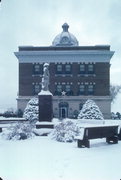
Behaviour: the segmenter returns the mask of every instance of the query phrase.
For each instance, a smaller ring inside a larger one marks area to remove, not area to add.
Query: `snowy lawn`
[[[117,144],[110,145],[105,142],[105,139],[99,139],[91,141],[91,148],[77,148],[77,142],[71,143],[63,143],[52,140],[48,137],[37,137],[28,140],[14,141],[9,141],[0,139],[0,176],[5,180],[121,180],[121,141]]]

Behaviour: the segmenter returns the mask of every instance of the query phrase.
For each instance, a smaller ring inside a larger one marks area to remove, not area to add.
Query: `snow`
[[[0,140],[0,175],[3,179],[8,180],[68,180],[121,180],[121,155],[120,157],[121,151],[121,141],[117,144],[110,145],[105,142],[105,139],[91,140],[91,148],[77,148],[77,142],[69,143],[62,143],[49,139],[49,137],[36,137],[28,140],[20,141],[6,141]]]
[[[83,127],[81,128],[80,129],[80,135],[76,136],[75,137],[74,139],[76,140],[81,139],[79,140],[83,140],[84,134],[84,132],[85,128]]]
[[[90,119],[78,119],[78,121],[82,124],[91,124],[89,123],[94,124],[105,124],[105,120],[99,120],[91,119],[91,122]]]
[[[33,129],[33,132],[37,135],[42,136],[42,135],[51,133],[53,129],[49,128],[44,128],[36,129],[37,128]]]
[[[37,121],[36,124],[37,125],[54,125],[54,123],[53,122],[41,121],[42,122]]]
[[[93,100],[89,99],[88,99],[83,106],[79,113],[78,118],[79,119],[94,119],[103,120],[103,118],[104,120],[103,115],[99,108]]]
[[[80,134],[80,127],[77,126],[77,123],[67,119],[64,120],[57,124],[55,124],[54,128],[51,134],[50,133],[51,138],[56,140],[60,142],[70,142],[74,141],[74,137]]]
[[[98,139],[90,141],[91,148],[77,148],[77,142],[67,143],[59,142],[51,139],[50,136],[35,136],[26,140],[18,140],[20,141],[11,140],[11,141],[3,139],[0,132],[0,177],[6,180],[19,180],[23,179],[28,180],[85,180],[121,180],[121,141],[117,144],[112,144],[110,145],[106,143],[106,139]],[[104,124],[97,124],[98,120],[93,120],[92,126],[96,126],[117,125],[117,124],[121,125],[121,120],[103,120]],[[46,128],[42,129],[35,129],[38,134],[48,133],[46,132],[51,131],[51,129]],[[81,120],[82,126],[80,127],[91,126],[88,122],[86,124],[84,119],[82,122]],[[81,137],[83,134],[84,128],[81,128]],[[54,122],[58,123],[57,119],[54,119]],[[68,119],[64,120],[68,122]],[[77,120],[73,120],[74,122]]]
[[[11,124],[0,124],[0,128],[8,128],[10,125]]]
[[[51,95],[52,97],[52,93],[49,91],[47,91],[41,90],[39,94],[37,95]]]
[[[102,125],[98,124],[100,125],[97,124],[93,125],[95,124],[90,124],[86,125],[88,124],[84,124],[82,125],[81,123],[80,127],[82,128],[86,128],[86,127],[90,128],[95,127],[102,127],[115,126],[119,126],[119,124],[100,124]]]
[[[31,99],[30,100],[27,104],[26,108],[25,108],[23,116],[25,119],[30,121],[31,122],[35,122],[38,120],[39,106],[38,105],[39,101],[38,103],[38,98],[35,97]]]
[[[8,118],[2,117],[0,117],[0,120],[7,121],[25,121],[25,118],[20,118],[14,117],[16,118],[12,117]]]

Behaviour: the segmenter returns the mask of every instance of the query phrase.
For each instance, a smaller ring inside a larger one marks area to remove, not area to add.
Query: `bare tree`
[[[113,85],[113,83],[110,87],[110,93],[113,104],[115,100],[117,95],[120,93],[121,93],[121,85]]]

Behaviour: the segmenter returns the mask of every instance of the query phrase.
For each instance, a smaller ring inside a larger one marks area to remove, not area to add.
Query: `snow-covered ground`
[[[99,139],[91,141],[91,148],[77,148],[77,142],[71,143],[63,143],[52,140],[48,137],[39,137],[39,136],[32,139],[17,141],[9,141],[0,139],[0,176],[5,180],[121,180],[121,141],[117,144],[110,145],[105,142],[105,139]]]

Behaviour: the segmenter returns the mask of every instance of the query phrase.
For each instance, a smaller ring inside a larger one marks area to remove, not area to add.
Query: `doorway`
[[[68,116],[68,103],[64,102],[61,102],[59,105],[59,118],[61,119],[69,117]]]

